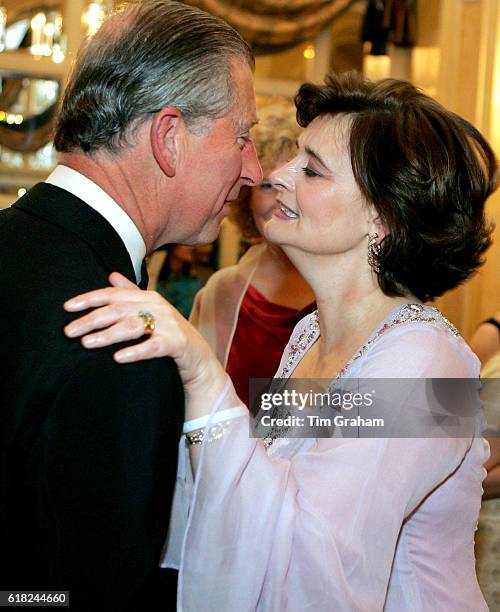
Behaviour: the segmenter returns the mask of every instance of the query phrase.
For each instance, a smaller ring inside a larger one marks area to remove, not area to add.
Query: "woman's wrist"
[[[243,406],[224,409],[219,411],[210,418],[210,414],[189,421],[185,421],[183,427],[183,433],[188,434],[198,430],[206,428],[206,427],[210,419],[211,425],[215,425],[221,422],[230,420],[247,414],[247,409]]]
[[[215,404],[219,402],[226,389],[228,382],[228,375],[217,360],[215,358],[208,360],[202,371],[196,377],[185,384],[186,406],[186,421],[190,421],[204,417],[208,417],[211,413]]]

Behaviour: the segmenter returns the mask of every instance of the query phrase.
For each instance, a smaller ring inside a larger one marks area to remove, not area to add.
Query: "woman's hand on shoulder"
[[[205,340],[189,322],[159,294],[153,291],[143,291],[122,275],[115,272],[109,276],[111,287],[100,289],[76,296],[64,303],[65,311],[76,313],[93,308],[91,312],[73,321],[65,327],[64,332],[70,338],[81,337],[82,346],[91,349],[104,347],[117,343],[143,338],[145,334],[145,318],[151,317],[154,321],[154,331],[146,340],[119,350],[113,356],[118,363],[126,363],[168,356],[175,360],[188,394],[206,393],[210,390],[221,391],[226,381],[226,374]]]

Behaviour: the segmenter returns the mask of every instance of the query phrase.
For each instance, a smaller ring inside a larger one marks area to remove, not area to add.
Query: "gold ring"
[[[151,336],[155,329],[155,319],[153,315],[149,312],[145,312],[141,311],[137,315],[143,319],[144,327],[144,335]]]

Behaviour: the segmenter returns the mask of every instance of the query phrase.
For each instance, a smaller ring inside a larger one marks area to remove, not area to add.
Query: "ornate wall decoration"
[[[336,18],[359,0],[186,0],[185,3],[205,10],[225,20],[241,33],[252,45],[256,53],[260,54],[283,50],[310,39],[325,29]]]

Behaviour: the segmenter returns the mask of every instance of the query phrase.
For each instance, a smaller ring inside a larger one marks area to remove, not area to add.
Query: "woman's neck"
[[[351,353],[364,342],[387,316],[393,310],[399,306],[413,300],[402,296],[387,296],[377,287],[370,292],[362,293],[351,292],[347,295],[336,296],[338,299],[322,299],[317,297],[318,312],[321,334],[319,346],[319,352],[323,357],[333,352],[344,352]]]
[[[420,301],[412,296],[388,296],[383,293],[374,274],[367,265],[363,265],[362,260],[355,257],[338,255],[334,256],[308,255],[296,257],[292,252],[292,257],[313,290],[317,304],[321,333],[318,349],[319,354],[325,356],[333,352],[348,352],[353,350],[369,336],[377,326],[392,310],[405,303]]]

